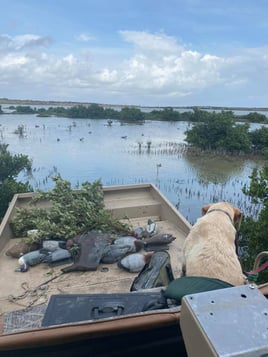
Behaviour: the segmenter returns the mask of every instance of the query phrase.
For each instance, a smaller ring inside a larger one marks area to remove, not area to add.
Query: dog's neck
[[[207,214],[211,213],[212,212],[218,211],[222,212],[228,216],[232,224],[234,225],[233,219],[232,218],[228,212],[222,209],[212,209],[208,211]]]
[[[239,226],[237,230],[236,229],[235,240],[235,247],[236,253],[238,257],[239,260]],[[212,209],[207,212],[207,214],[215,211],[219,211],[222,212],[228,216],[234,228],[235,228],[235,224],[229,213],[222,209]]]

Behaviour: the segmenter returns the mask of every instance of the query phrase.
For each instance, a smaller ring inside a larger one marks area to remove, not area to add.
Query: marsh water
[[[153,182],[160,190],[179,210],[192,224],[200,215],[202,206],[213,201],[224,200],[231,202],[239,207],[245,214],[256,215],[259,207],[251,204],[249,198],[242,193],[242,187],[249,184],[249,176],[254,167],[263,164],[243,157],[222,158],[222,157],[191,156],[185,152],[185,130],[189,127],[189,123],[185,122],[146,121],[143,125],[121,125],[119,121],[114,120],[110,125],[106,120],[59,118],[55,117],[39,117],[31,115],[2,114],[0,118],[0,134],[1,142],[9,144],[8,150],[14,154],[27,154],[32,161],[32,172],[29,176],[24,173],[19,176],[19,180],[29,180],[34,189],[46,190],[53,187],[52,176],[59,172],[63,178],[69,180],[74,188],[79,186],[82,182],[100,179],[104,186]],[[15,134],[16,129],[24,125],[24,135]]]

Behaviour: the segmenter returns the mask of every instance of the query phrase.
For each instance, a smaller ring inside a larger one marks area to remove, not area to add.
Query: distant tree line
[[[112,108],[106,108],[97,104],[92,104],[88,106],[80,105],[69,107],[59,107],[37,108],[30,106],[10,106],[9,109],[14,110],[14,113],[19,114],[37,114],[40,116],[53,116],[74,118],[105,119],[112,119],[126,121],[135,123],[136,122],[140,122],[145,120],[178,121],[203,122],[211,121],[224,113],[236,121],[262,123],[268,123],[268,118],[263,114],[254,112],[244,115],[235,115],[233,111],[211,112],[195,108],[192,110],[180,112],[170,106],[160,110],[153,110],[149,112],[145,112],[135,107],[123,107],[120,111]]]

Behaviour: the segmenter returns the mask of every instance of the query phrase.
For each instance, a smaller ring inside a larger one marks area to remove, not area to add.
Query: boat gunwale
[[[54,325],[52,326],[4,334],[0,335],[0,351],[4,351],[28,348],[41,347],[48,346],[54,346],[81,340],[89,339],[102,338],[106,336],[117,335],[124,333],[134,333],[153,328],[154,329],[174,325],[179,325],[181,306],[164,309],[142,312],[107,318],[96,320],[84,321],[70,324]]]

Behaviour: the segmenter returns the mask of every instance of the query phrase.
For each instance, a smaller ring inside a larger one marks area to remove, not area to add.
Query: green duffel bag
[[[183,296],[187,295],[214,290],[226,288],[234,286],[224,281],[218,279],[205,277],[188,276],[184,276],[179,278],[172,280],[167,287],[164,292],[164,296],[169,299],[175,300],[176,304],[180,305],[182,300]]]

